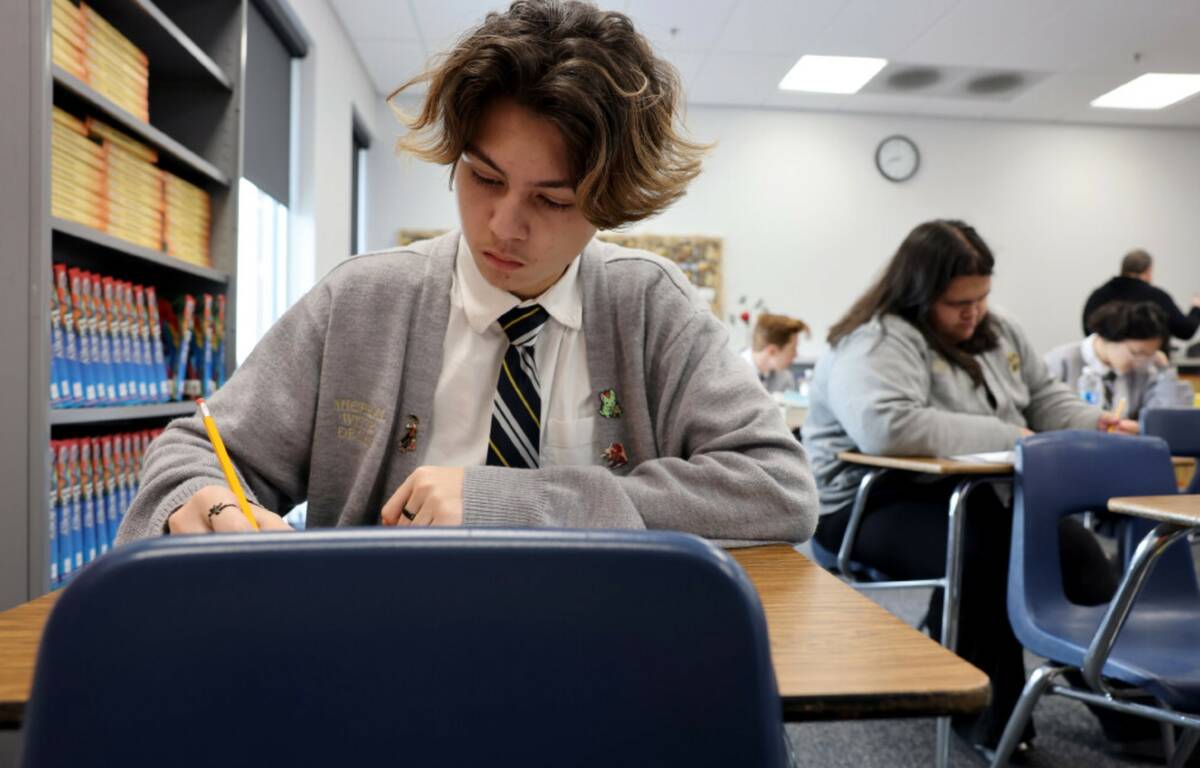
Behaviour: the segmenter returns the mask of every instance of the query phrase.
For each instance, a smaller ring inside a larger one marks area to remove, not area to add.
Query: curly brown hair
[[[424,72],[401,85],[388,98],[388,104],[409,87],[426,81],[429,88],[419,112],[410,117],[397,110],[410,131],[397,146],[425,160],[451,166],[451,174],[487,106],[497,98],[509,98],[556,124],[564,139],[581,212],[597,228],[610,229],[655,215],[683,196],[690,181],[698,175],[707,146],[687,139],[677,121],[683,106],[680,76],[671,64],[655,56],[651,46],[624,14],[606,11],[576,0],[517,0],[504,13],[490,12],[481,25],[468,32]]]

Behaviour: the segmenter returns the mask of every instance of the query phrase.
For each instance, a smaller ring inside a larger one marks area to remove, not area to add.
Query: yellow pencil
[[[1127,404],[1126,398],[1120,398],[1114,411],[1114,420],[1107,431],[1111,433],[1115,431],[1124,414]]]
[[[209,411],[207,405],[203,399],[196,399],[206,429],[228,484],[235,495],[240,509],[256,532],[259,528],[250,509],[249,504],[219,433],[216,424]]]

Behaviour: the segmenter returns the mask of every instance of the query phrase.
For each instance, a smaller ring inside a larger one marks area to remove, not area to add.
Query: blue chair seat
[[[1138,600],[1124,625],[1103,672],[1105,676],[1142,689],[1177,710],[1195,712],[1200,701],[1200,669],[1195,660],[1200,645],[1200,605],[1160,604]],[[1054,629],[1033,633],[1019,633],[1022,644],[1033,653],[1073,667],[1082,667],[1087,649],[1108,606],[1068,606],[1034,613],[1031,617],[1033,630],[1043,624]]]

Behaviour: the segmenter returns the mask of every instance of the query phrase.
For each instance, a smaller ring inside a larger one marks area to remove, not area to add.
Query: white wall
[[[634,229],[655,233],[717,235],[725,239],[725,303],[727,315],[741,295],[764,300],[771,310],[805,318],[820,337],[862,291],[914,224],[933,217],[961,217],[975,226],[997,255],[994,303],[1023,324],[1040,350],[1077,337],[1086,293],[1116,272],[1122,253],[1140,245],[1156,256],[1156,279],[1186,307],[1193,292],[1200,292],[1200,233],[1194,208],[1200,197],[1200,131],[1101,127],[693,107],[687,119],[696,138],[719,142],[688,196],[665,214]],[[376,121],[380,136],[371,158],[369,246],[390,246],[397,228],[453,227],[457,218],[444,171],[394,157],[391,147],[400,127],[383,112]],[[922,166],[916,177],[902,185],[885,181],[874,168],[875,144],[892,133],[908,134],[922,150]]]
[[[351,236],[351,185],[352,109],[356,109],[367,127],[371,130],[378,103],[383,100],[375,92],[370,79],[335,12],[325,0],[290,0],[292,7],[311,39],[309,54],[300,62],[294,98],[298,98],[298,124],[292,128],[298,174],[293,178],[291,246],[294,261],[302,268],[292,281],[292,298],[350,254]]]

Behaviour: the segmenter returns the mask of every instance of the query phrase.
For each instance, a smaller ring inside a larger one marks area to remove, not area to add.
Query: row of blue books
[[[52,407],[65,408],[145,404],[211,395],[224,381],[225,296],[202,295],[203,314],[197,319],[197,298],[186,294],[177,301],[179,312],[167,301],[160,301],[153,286],[141,286],[56,263],[55,290],[51,292],[51,325],[52,349],[50,393]]]
[[[115,545],[117,530],[139,487],[142,458],[150,442],[163,430],[157,429],[73,439],[52,440],[50,448],[49,522],[49,554],[51,587],[57,587],[66,583],[76,571],[105,553]]]

